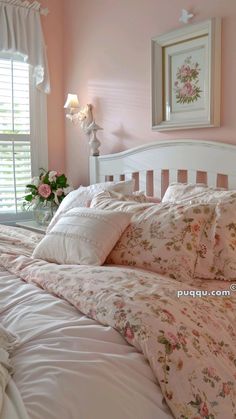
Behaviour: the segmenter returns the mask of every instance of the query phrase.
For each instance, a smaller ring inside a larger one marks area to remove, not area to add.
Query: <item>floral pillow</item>
[[[232,280],[236,280],[236,203],[235,192],[226,191],[224,195],[224,199],[221,197],[216,206],[215,217],[215,221],[208,225],[204,239],[205,243],[202,240],[202,246],[206,246],[199,252],[194,276],[209,279]]]
[[[134,266],[134,267],[147,269],[165,275],[167,275],[181,282],[189,282],[194,276],[195,265],[201,244],[201,239],[204,234],[205,229],[210,225],[215,212],[215,205],[201,204],[186,205],[162,204],[158,205],[152,205],[144,210],[133,215],[130,225],[124,232],[107,259],[106,263],[113,264]]]

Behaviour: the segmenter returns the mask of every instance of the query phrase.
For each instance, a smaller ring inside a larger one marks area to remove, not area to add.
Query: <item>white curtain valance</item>
[[[47,60],[46,51],[41,24],[40,14],[35,9],[23,7],[19,5],[13,5],[13,4],[0,1],[0,51],[20,54],[24,56],[25,61],[29,63],[33,68],[33,74],[36,87],[46,93],[50,93],[50,85]]]

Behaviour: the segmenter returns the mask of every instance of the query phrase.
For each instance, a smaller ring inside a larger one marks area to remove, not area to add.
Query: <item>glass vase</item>
[[[34,218],[37,224],[41,225],[42,226],[48,226],[56,211],[58,207],[57,208],[56,204],[50,201],[45,201],[47,202],[40,202],[34,209]]]

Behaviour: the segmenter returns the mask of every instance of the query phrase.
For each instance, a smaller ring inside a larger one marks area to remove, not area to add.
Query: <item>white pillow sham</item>
[[[81,208],[74,208],[62,215],[57,223],[35,248],[32,257],[60,264],[102,265],[120,237],[130,222],[131,215],[126,213],[110,211],[104,211],[99,209]]]
[[[154,204],[148,202],[145,195],[138,195],[125,196],[117,193],[113,191],[102,191],[93,198],[90,205],[90,208],[97,208],[105,210],[116,211],[130,212],[135,213],[142,211],[147,208],[148,208]]]
[[[107,190],[112,190],[120,193],[124,195],[131,195],[134,190],[135,181],[132,178],[131,180],[118,182],[107,182],[94,184],[87,187],[80,186],[78,189],[73,191],[66,196],[60,205],[57,211],[51,221],[47,229],[47,233],[51,231],[51,230],[61,217],[64,214],[73,208],[83,207],[87,207],[87,203],[91,201],[95,195],[102,191]]]
[[[219,192],[225,191],[225,188],[217,188],[209,187],[205,184],[199,183],[195,184],[187,183],[171,183],[168,187],[163,197],[162,202],[180,202],[192,200],[200,198],[206,195],[212,195]]]

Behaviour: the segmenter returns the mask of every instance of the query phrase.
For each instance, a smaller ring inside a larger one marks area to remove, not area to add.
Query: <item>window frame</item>
[[[8,135],[10,140],[18,139],[22,139],[22,142],[26,137],[30,140],[31,156],[31,176],[38,176],[40,168],[48,169],[48,151],[47,128],[47,95],[36,88],[33,77],[33,68],[29,64],[29,79],[30,87],[29,85],[30,105],[30,134],[0,134],[0,141],[4,140]],[[8,211],[10,212],[0,213],[0,224],[15,224],[15,222],[22,220],[28,220],[33,218],[32,211],[24,211],[14,212]],[[0,51],[0,59],[9,58],[15,61],[25,62],[24,56]]]

